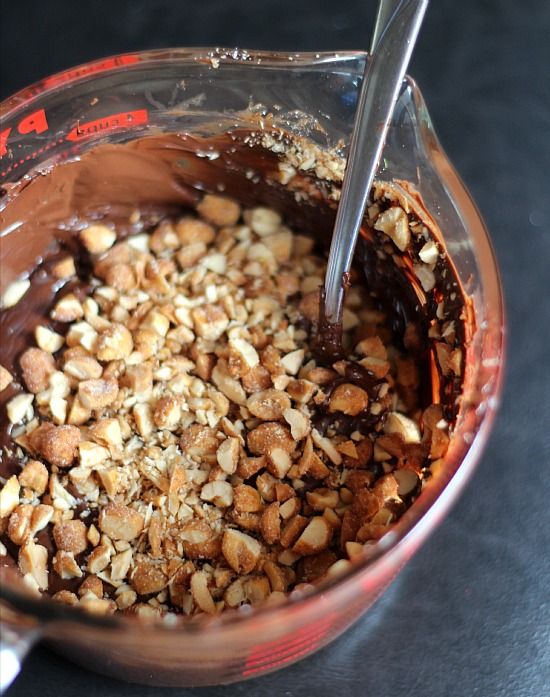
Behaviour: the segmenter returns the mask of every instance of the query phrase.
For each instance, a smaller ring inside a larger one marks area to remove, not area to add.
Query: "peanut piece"
[[[99,224],[93,224],[80,231],[79,236],[82,243],[90,254],[102,254],[112,247],[116,240],[116,232],[105,225]]]
[[[236,471],[239,458],[240,444],[238,438],[230,437],[220,443],[216,453],[216,459],[221,469],[228,474],[232,474]]]
[[[322,515],[312,518],[294,545],[292,549],[295,553],[303,556],[316,554],[324,550],[329,546],[332,536],[333,529]]]
[[[267,455],[275,448],[280,448],[290,454],[295,450],[296,444],[290,433],[289,429],[276,422],[267,422],[262,424],[247,434],[247,444],[250,451],[256,455]]]
[[[110,502],[101,512],[99,518],[99,529],[114,540],[123,540],[130,541],[139,536],[143,529],[144,525],[144,518],[140,513],[133,509],[121,504]]]
[[[354,416],[358,415],[367,408],[369,401],[367,392],[358,386],[349,383],[345,383],[340,385],[332,392],[329,403],[329,410],[331,413],[340,412],[347,415]]]
[[[23,297],[30,287],[31,283],[29,279],[21,279],[13,282],[5,289],[2,298],[1,307],[6,309],[15,306],[19,301]]]
[[[374,228],[385,233],[394,243],[401,252],[404,252],[410,244],[411,238],[409,223],[407,215],[403,209],[397,206],[392,206],[378,216],[374,224]]]
[[[118,387],[117,382],[113,380],[95,379],[89,379],[79,383],[78,390],[78,397],[81,403],[85,408],[93,410],[98,410],[110,405],[115,401],[118,395]]]
[[[421,439],[420,430],[418,426],[413,420],[398,412],[392,412],[387,415],[384,425],[384,432],[387,434],[391,434],[395,433],[399,435],[405,443],[420,443]]]
[[[48,559],[48,551],[43,545],[35,544],[32,540],[28,540],[19,550],[18,564],[22,574],[30,574],[35,581],[40,590],[47,590],[48,586],[48,571],[47,567]]]
[[[285,410],[289,409],[291,404],[289,396],[284,392],[274,389],[269,389],[255,393],[248,398],[246,405],[251,413],[261,419],[267,421],[277,420],[281,419]]]
[[[30,459],[25,465],[18,477],[19,483],[22,487],[30,488],[40,496],[46,491],[49,474],[47,469],[44,464],[36,460]]]
[[[84,316],[84,310],[79,300],[73,293],[69,293],[59,300],[50,314],[51,318],[57,321],[67,323],[80,319]]]
[[[222,553],[228,564],[239,574],[246,574],[251,572],[255,567],[260,557],[261,551],[260,543],[255,539],[248,535],[237,530],[231,529],[226,529],[223,536],[222,543]]]
[[[6,389],[11,382],[13,381],[13,377],[9,371],[0,364],[0,392]]]
[[[232,505],[233,501],[233,490],[230,483],[222,480],[218,480],[206,483],[201,490],[200,497],[203,500],[214,503],[214,505],[220,508],[226,508]]]
[[[240,217],[241,211],[239,204],[234,200],[224,197],[211,194],[206,194],[202,200],[197,206],[197,211],[199,215],[209,222],[219,227],[230,226],[236,224]]]
[[[113,323],[99,335],[96,344],[96,354],[99,360],[104,361],[112,361],[127,358],[131,353],[133,349],[133,340],[132,335],[128,329],[122,324]]]
[[[19,503],[19,493],[20,487],[16,476],[12,475],[7,481],[0,492],[0,518],[4,518],[9,515]]]
[[[67,467],[71,465],[76,455],[77,448],[81,438],[80,430],[76,427],[71,425],[54,426],[52,423],[45,422],[29,435],[30,446],[39,453],[51,464],[60,467]]]
[[[80,520],[71,520],[58,523],[53,527],[53,535],[55,543],[58,549],[75,554],[79,554],[84,551],[88,547],[87,534],[87,530],[85,524]]]
[[[35,329],[35,339],[40,349],[49,353],[54,353],[61,349],[65,341],[63,336],[39,324]]]
[[[20,359],[20,364],[22,371],[23,379],[29,391],[35,394],[49,388],[49,377],[55,370],[55,363],[52,355],[38,348],[28,348],[22,355]]]

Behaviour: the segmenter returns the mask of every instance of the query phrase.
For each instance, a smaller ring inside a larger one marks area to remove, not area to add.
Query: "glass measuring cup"
[[[307,655],[340,634],[370,606],[441,519],[471,473],[489,431],[499,391],[503,344],[503,310],[497,270],[483,222],[437,141],[420,92],[412,80],[405,81],[378,176],[382,179],[405,178],[418,189],[427,207],[436,218],[461,279],[473,300],[477,322],[468,360],[461,413],[443,468],[369,558],[355,560],[347,572],[314,592],[296,596],[282,605],[189,621],[184,627],[153,623],[145,628],[130,616],[95,617],[25,593],[7,569],[1,571],[2,654],[14,675],[26,650],[39,638],[47,639],[68,656],[87,667],[128,680],[163,685],[203,685],[230,682],[274,670]],[[362,53],[322,54],[270,54],[258,52],[184,49],[125,55],[90,64],[53,76],[11,97],[1,105],[0,182],[5,189],[25,176],[78,156],[101,142],[120,142],[151,133],[181,131],[209,134],[223,132],[244,118],[252,118],[258,129],[269,112],[284,131],[306,137],[323,149],[348,139],[353,121],[357,88],[366,56]],[[7,285],[24,270],[12,259],[2,259],[1,286]],[[10,677],[9,670],[2,670],[2,679]]]

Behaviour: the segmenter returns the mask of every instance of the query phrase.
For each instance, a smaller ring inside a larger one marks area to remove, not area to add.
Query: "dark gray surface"
[[[196,690],[168,690],[131,686],[91,674],[38,647],[29,658],[22,675],[8,693],[9,697],[172,695],[283,697],[336,695],[391,697],[542,697],[549,694],[550,674],[549,548],[550,371],[550,4],[544,0],[503,1],[493,0],[433,0],[411,69],[421,86],[443,144],[478,202],[491,232],[501,267],[508,309],[509,345],[507,381],[498,422],[477,472],[455,509],[377,605],[345,636],[315,656],[281,672],[234,686]],[[233,45],[301,50],[367,47],[374,13],[375,2],[238,2],[234,0],[207,0],[200,3],[157,1],[66,3],[19,2],[2,3],[1,91],[4,96],[38,78],[80,62],[108,54],[146,47],[178,45]]]

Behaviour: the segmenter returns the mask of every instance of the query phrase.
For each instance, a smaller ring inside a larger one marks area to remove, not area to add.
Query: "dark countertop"
[[[410,71],[421,86],[443,144],[478,203],[491,232],[502,272],[509,320],[509,346],[507,379],[500,414],[478,470],[450,515],[378,603],[346,635],[316,655],[278,673],[234,686],[196,690],[167,690],[127,685],[90,673],[39,647],[33,651],[8,697],[166,695],[331,696],[338,692],[351,696],[406,697],[543,697],[550,681],[550,617],[548,583],[550,576],[549,473],[550,457],[550,307],[548,296],[550,292],[550,4],[543,0],[440,0],[432,3]],[[312,2],[213,0],[197,3],[164,0],[74,3],[28,1],[3,3],[0,66],[0,84],[2,97],[43,76],[93,58],[138,48],[183,45],[229,45],[300,50],[358,48],[367,46],[375,10],[375,1]]]

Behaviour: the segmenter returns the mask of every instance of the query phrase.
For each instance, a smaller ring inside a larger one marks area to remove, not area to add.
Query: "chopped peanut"
[[[144,525],[144,520],[141,514],[125,505],[114,503],[109,503],[101,512],[99,519],[99,528],[110,537],[115,540],[132,540],[140,534]]]
[[[315,247],[316,239],[292,233],[275,210],[261,206],[242,211],[238,201],[206,193],[193,213],[155,221],[136,209],[128,224],[147,231],[133,236],[109,222],[88,224],[76,234],[94,268],[87,286],[66,285],[55,298],[52,313],[33,328],[35,344],[23,352],[13,374],[0,365],[0,390],[9,388],[6,411],[14,436],[8,459],[20,458],[18,474],[7,478],[0,492],[0,528],[7,537],[0,556],[19,546],[18,560],[24,583],[37,594],[48,589],[48,570],[76,590],[56,592],[55,599],[103,615],[118,611],[149,620],[181,614],[215,613],[244,604],[273,603],[342,571],[393,526],[429,480],[429,468],[440,470],[450,442],[464,357],[461,344],[464,318],[446,301],[441,262],[445,254],[410,200],[375,182],[372,203],[366,213],[375,270],[405,274],[430,322],[406,321],[402,337],[395,335],[382,291],[369,291],[354,267],[345,294],[342,356],[331,361],[316,344],[325,260]],[[425,404],[418,356],[431,355],[437,369],[442,405]],[[80,258],[66,257],[48,266],[54,278],[68,279],[85,270]],[[300,192],[303,183],[297,172],[315,167],[312,162],[280,163],[279,174]],[[5,295],[12,307],[31,286],[22,278]],[[319,175],[330,183],[336,173],[323,161]],[[67,326],[58,334],[56,321]]]
[[[222,546],[222,552],[227,562],[237,573],[244,574],[250,573],[254,568],[259,559],[261,551],[261,547],[257,540],[246,534],[233,529],[227,529],[223,535]]]

